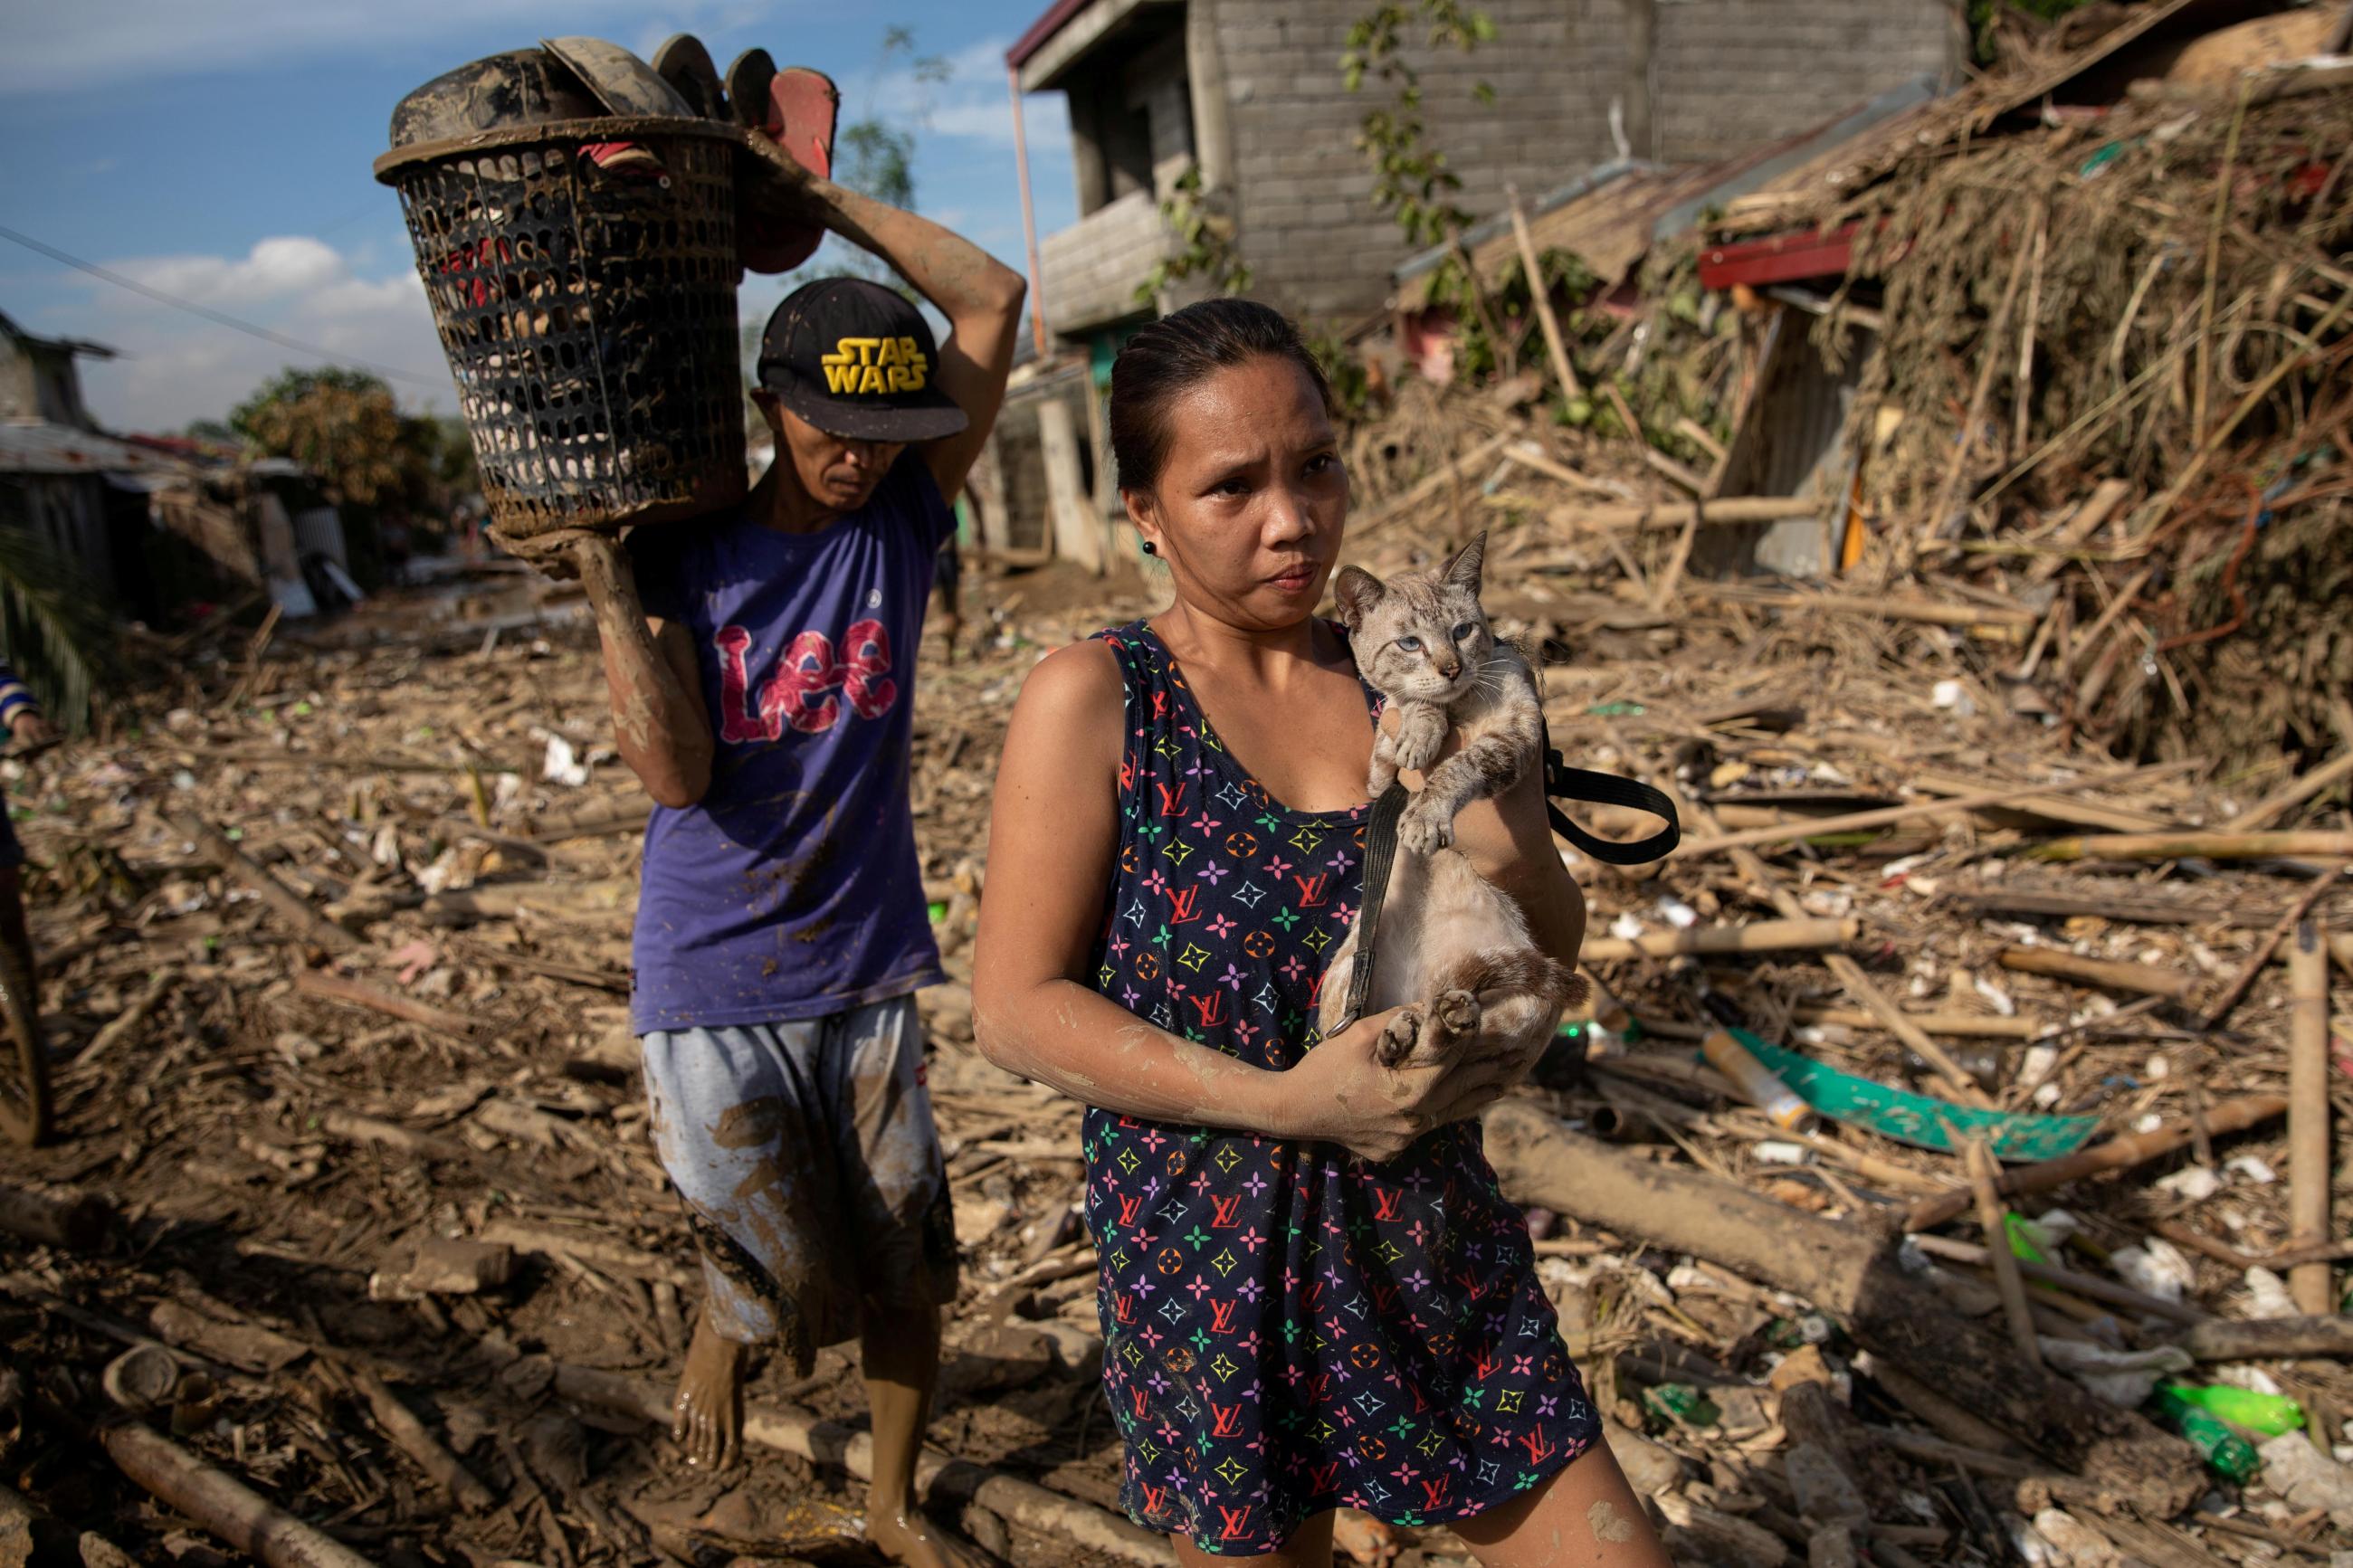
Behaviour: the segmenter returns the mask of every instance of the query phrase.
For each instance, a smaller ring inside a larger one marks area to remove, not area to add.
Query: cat
[[[1483,531],[1440,571],[1400,574],[1386,584],[1357,566],[1343,569],[1334,594],[1361,675],[1386,700],[1396,723],[1379,728],[1367,776],[1367,794],[1377,800],[1403,770],[1425,779],[1398,821],[1398,850],[1387,886],[1367,1013],[1405,1007],[1384,1031],[1376,1051],[1386,1066],[1436,1059],[1485,1026],[1514,1035],[1582,1000],[1588,985],[1572,969],[1537,949],[1517,902],[1487,881],[1451,843],[1454,817],[1466,804],[1503,795],[1542,763],[1543,722],[1534,676],[1517,649],[1495,637],[1480,603],[1485,536]],[[1320,1024],[1328,1037],[1345,1013],[1361,928],[1354,928],[1331,960],[1318,1000]],[[1459,731],[1461,743],[1452,755],[1439,761],[1449,729]]]

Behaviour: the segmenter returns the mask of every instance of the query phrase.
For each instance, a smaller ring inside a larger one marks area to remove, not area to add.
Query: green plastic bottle
[[[1721,1419],[1721,1410],[1697,1388],[1687,1384],[1665,1383],[1643,1391],[1642,1405],[1654,1416],[1669,1426],[1678,1422],[1695,1427],[1715,1426]]]
[[[2170,1385],[2158,1388],[2153,1398],[2160,1411],[2200,1453],[2211,1470],[2242,1485],[2259,1475],[2262,1466],[2256,1450],[2221,1420],[2178,1394]]]
[[[2166,1392],[2241,1429],[2273,1437],[2305,1426],[2306,1414],[2295,1400],[2225,1384],[2207,1385],[2168,1384]]]

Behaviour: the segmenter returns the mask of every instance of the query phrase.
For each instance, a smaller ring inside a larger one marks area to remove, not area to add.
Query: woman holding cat
[[[1145,548],[1168,566],[1175,600],[1162,614],[1053,653],[1032,671],[1017,706],[1000,766],[975,980],[977,1038],[992,1061],[1084,1100],[1089,1223],[1099,1250],[1106,1394],[1126,1444],[1123,1504],[1145,1527],[1170,1533],[1181,1559],[1328,1563],[1332,1510],[1345,1504],[1398,1523],[1447,1522],[1493,1567],[1667,1563],[1606,1446],[1535,1275],[1527,1231],[1481,1154],[1476,1113],[1525,1075],[1552,1032],[1525,1020],[1387,1068],[1376,1050],[1395,1014],[1375,1014],[1317,1043],[1317,986],[1358,902],[1376,710],[1339,630],[1313,614],[1341,549],[1348,498],[1321,373],[1288,322],[1261,305],[1214,300],[1139,331],[1114,365],[1110,424],[1123,496]],[[1522,907],[1538,947],[1570,964],[1582,940],[1583,903],[1552,847],[1534,776],[1456,819],[1453,846]]]

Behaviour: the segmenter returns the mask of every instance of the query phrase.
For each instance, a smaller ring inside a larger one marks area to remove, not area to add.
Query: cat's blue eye
[[[1471,623],[1465,623],[1453,627],[1452,637],[1458,644],[1467,640],[1474,634],[1475,626]]]
[[[1409,652],[1419,651],[1422,646],[1420,638],[1407,635],[1397,639],[1396,646],[1401,650]]]

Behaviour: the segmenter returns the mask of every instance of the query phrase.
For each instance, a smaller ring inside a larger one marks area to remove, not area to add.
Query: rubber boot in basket
[[[739,501],[746,488],[736,309],[733,131],[689,117],[609,115],[558,60],[536,49],[479,60],[417,89],[395,110],[393,150],[375,162],[376,177],[397,189],[472,443],[496,538],[522,555],[546,557],[565,535],[690,517]]]

